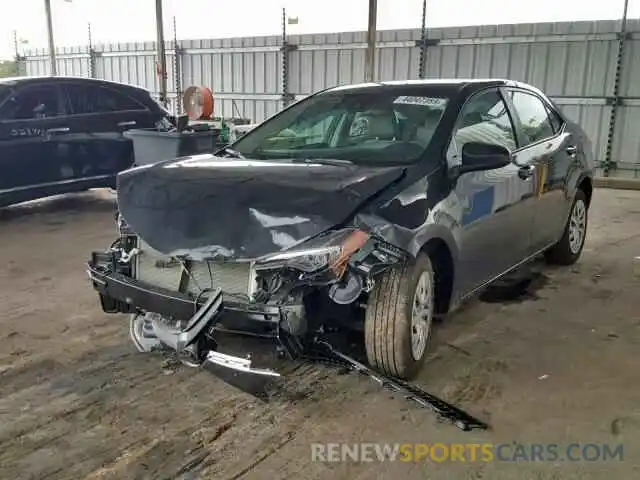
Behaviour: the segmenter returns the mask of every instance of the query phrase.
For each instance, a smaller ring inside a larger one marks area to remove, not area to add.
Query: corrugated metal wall
[[[605,160],[608,140],[616,175],[640,175],[640,81],[640,20],[628,21],[624,52],[620,67],[620,87],[615,131],[610,135],[610,122],[618,55],[620,22],[614,21],[503,25],[438,29],[428,30],[428,39],[438,41],[426,50],[425,76],[429,78],[446,77],[464,78],[497,77],[526,81],[546,91],[569,116],[582,124],[593,140],[597,158]],[[241,116],[260,122],[283,107],[283,93],[291,93],[296,100],[329,86],[364,81],[365,31],[317,35],[293,35],[286,38],[289,48],[286,74],[283,70],[282,38],[278,36],[207,40],[179,41],[178,50],[171,44],[167,44],[169,97],[175,107],[177,89],[193,84],[203,84],[212,88],[216,98],[216,115]],[[58,54],[58,73],[65,75],[90,76],[140,85],[156,93],[159,86],[156,70],[155,43],[147,42],[98,46],[92,52],[87,48],[59,49]],[[377,80],[418,78],[420,50],[415,41],[420,39],[420,29],[378,32],[377,57]],[[46,52],[41,50],[26,53],[26,72],[30,75],[46,74],[49,68]],[[181,79],[175,79],[175,61],[180,61]],[[283,74],[288,78],[288,92],[283,92]]]

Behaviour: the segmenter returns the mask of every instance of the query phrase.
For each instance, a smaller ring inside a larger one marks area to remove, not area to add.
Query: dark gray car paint
[[[453,83],[459,94],[451,102],[422,161],[410,166],[377,169],[361,167],[344,170],[344,180],[336,172],[347,167],[316,166],[328,176],[318,189],[314,187],[313,177],[304,178],[303,167],[255,161],[253,170],[241,162],[208,156],[165,162],[152,167],[122,173],[119,177],[119,205],[125,221],[147,242],[167,255],[179,253],[201,257],[211,253],[225,257],[249,257],[296,246],[307,238],[332,228],[352,224],[364,229],[415,256],[432,240],[446,243],[452,258],[454,273],[453,303],[555,242],[561,237],[576,190],[581,181],[593,175],[593,162],[588,141],[581,128],[563,117],[565,125],[553,138],[515,150],[513,163],[500,169],[451,176],[453,164],[447,163],[446,152],[460,109],[470,96],[487,89],[521,88],[533,93],[554,109],[553,104],[539,90],[516,82],[497,80]],[[212,197],[205,197],[206,183],[183,181],[189,164],[208,178]],[[520,170],[534,164],[538,167],[546,162],[551,175],[520,178]],[[262,212],[272,223],[257,222],[252,210]],[[571,156],[566,154],[567,145],[578,145],[578,154]],[[284,230],[289,236],[287,243],[275,241]],[[388,85],[370,85],[362,88],[393,88]],[[269,188],[260,188],[251,196],[251,184]],[[212,194],[222,186],[226,197]],[[544,179],[546,189],[540,189],[536,182]],[[506,101],[513,117],[517,119],[511,103]],[[179,206],[171,205],[177,198],[184,200]],[[198,208],[189,208],[189,197]],[[521,123],[516,120],[516,128],[520,135]],[[260,171],[268,174],[262,178],[257,176]],[[292,175],[276,175],[286,171]],[[245,223],[253,215],[253,223]]]
[[[300,163],[238,160],[207,155],[200,155],[127,170],[118,176],[118,202],[120,212],[128,225],[154,249],[172,255],[188,254],[190,258],[218,258],[251,259],[292,247],[337,225],[343,224],[373,196],[403,175],[403,167],[374,168]]]

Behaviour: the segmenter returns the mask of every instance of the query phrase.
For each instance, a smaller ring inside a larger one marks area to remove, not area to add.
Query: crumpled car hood
[[[207,155],[198,155],[135,168],[122,172],[118,177],[118,208],[127,225],[153,248],[167,255],[184,255],[192,259],[213,258],[251,259],[289,248],[348,220],[372,197],[400,178],[405,170],[401,167],[367,167],[352,165],[329,165],[317,163],[292,163],[286,160],[267,161],[231,159]]]

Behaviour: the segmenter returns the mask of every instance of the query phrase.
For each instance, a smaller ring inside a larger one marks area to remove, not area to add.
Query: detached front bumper
[[[87,269],[87,273],[95,289],[100,296],[101,306],[106,313],[137,313],[141,311],[153,312],[168,317],[184,320],[190,319],[206,302],[205,295],[198,299],[193,298],[189,295],[151,285],[116,272],[106,272],[90,261]],[[245,320],[251,320],[262,323],[279,323],[284,315],[281,307],[241,302],[225,296],[223,309],[226,321],[229,316],[230,323],[235,317],[240,324]]]
[[[87,273],[99,297],[104,312],[137,314],[142,320],[132,318],[132,322],[141,321],[132,338],[140,351],[150,351],[141,348],[141,343],[133,338],[144,334],[145,317],[152,319],[156,316],[184,320],[187,325],[180,330],[163,326],[162,322],[156,322],[151,328],[153,341],[174,351],[182,358],[188,358],[191,365],[200,363],[217,376],[240,389],[259,397],[264,394],[266,386],[276,377],[280,376],[276,371],[266,368],[255,368],[251,359],[254,352],[248,351],[235,352],[236,356],[226,352],[225,345],[218,345],[218,331],[214,340],[213,331],[222,327],[222,332],[246,333],[259,337],[271,338],[271,346],[281,351],[286,345],[281,340],[287,333],[281,329],[281,322],[287,318],[287,307],[296,308],[296,306],[286,306],[282,307],[238,302],[223,295],[220,290],[212,291],[206,296],[196,299],[185,294],[151,285],[105,267],[108,263],[110,253],[95,253],[88,265]],[[154,323],[151,319],[146,325]]]

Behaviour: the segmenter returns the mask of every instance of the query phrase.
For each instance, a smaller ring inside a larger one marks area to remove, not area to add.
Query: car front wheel
[[[368,360],[371,366],[386,374],[408,380],[415,377],[424,363],[431,337],[434,310],[435,292],[434,272],[429,256],[420,253],[417,258],[407,261],[401,268],[391,269],[381,274],[369,296],[365,318],[365,344]]]
[[[586,237],[588,222],[588,207],[585,193],[581,190],[578,190],[572,206],[570,214],[562,237],[559,242],[549,249],[545,255],[548,262],[552,264],[561,265],[571,265],[575,263],[581,255],[584,245]]]

